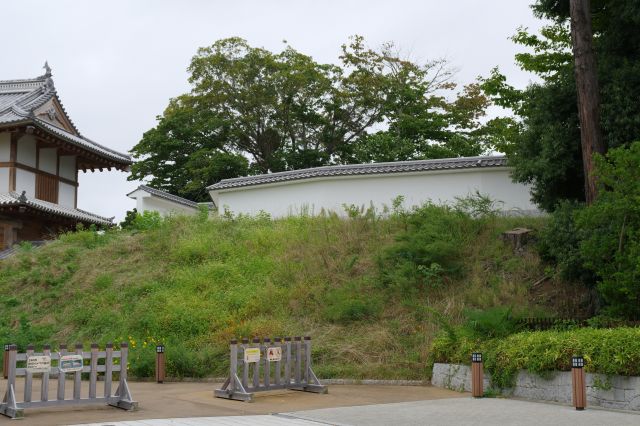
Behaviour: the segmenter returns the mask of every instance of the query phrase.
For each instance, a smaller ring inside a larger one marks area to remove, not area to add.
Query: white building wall
[[[137,212],[142,213],[145,211],[155,211],[164,217],[171,215],[195,215],[198,211],[197,209],[179,203],[175,203],[161,198],[155,197],[143,191],[136,191],[129,196],[136,199],[136,208]]]
[[[59,176],[71,180],[75,182],[76,180],[76,156],[60,156],[60,163]]]
[[[24,135],[17,141],[17,162],[21,164],[27,165],[36,168],[36,138],[32,135]]]
[[[478,191],[504,203],[503,210],[517,209],[529,212],[538,210],[530,200],[529,190],[527,186],[511,182],[508,168],[484,169],[377,175],[328,177],[268,185],[260,185],[229,190],[212,191],[211,195],[218,208],[219,213],[224,213],[225,207],[235,214],[239,213],[253,215],[265,211],[275,217],[304,214],[318,215],[322,210],[335,212],[341,215],[345,214],[343,204],[368,207],[372,205],[380,211],[386,206],[391,206],[392,200],[399,196],[404,196],[404,207],[416,206],[430,200],[436,203],[450,203],[455,201],[455,197],[465,197]]]
[[[36,177],[35,173],[17,168],[16,171],[16,193],[20,194],[24,191],[26,191],[26,196],[30,198],[35,198]]]
[[[59,183],[58,204],[66,207],[75,208],[75,187],[66,183],[60,182]]]
[[[0,167],[0,192],[8,192],[9,190],[9,168],[7,167]]]
[[[0,134],[0,162],[10,162],[11,142],[11,138],[10,133],[6,132]]]
[[[53,174],[57,174],[57,148],[41,148],[39,151],[39,158],[38,169]]]

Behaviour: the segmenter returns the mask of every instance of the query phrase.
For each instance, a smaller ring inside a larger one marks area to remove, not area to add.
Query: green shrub
[[[610,150],[606,159],[600,156],[596,157],[596,172],[598,176],[599,192],[596,201],[577,216],[577,224],[584,233],[584,237],[581,242],[580,249],[585,265],[599,277],[598,290],[606,303],[605,312],[611,315],[631,319],[640,319],[640,142],[635,142],[628,148],[619,148]]]
[[[520,327],[517,318],[513,313],[511,308],[507,307],[496,307],[484,310],[465,310],[466,321],[463,328],[474,338],[502,338],[517,332]]]
[[[539,233],[537,246],[540,254],[543,259],[556,265],[558,272],[563,279],[580,281],[591,284],[595,282],[595,277],[592,272],[585,268],[583,255],[580,250],[580,245],[582,238],[582,232],[576,224],[576,215],[585,207],[581,204],[567,201],[558,204],[546,226]]]
[[[420,288],[429,288],[438,287],[445,280],[461,276],[463,272],[464,259],[462,252],[466,245],[467,240],[476,230],[477,223],[466,213],[446,206],[439,206],[429,203],[411,213],[406,219],[407,230],[399,234],[396,239],[396,243],[385,250],[379,262],[383,285],[390,287],[394,287],[405,292],[411,293]]]
[[[342,288],[329,291],[326,296],[325,302],[324,317],[329,321],[337,323],[348,323],[354,321],[369,320],[377,318],[381,311],[382,307],[382,302],[378,297],[366,294],[362,289],[352,288]]]
[[[554,330],[516,333],[506,337],[490,339],[477,339],[461,336],[453,341],[448,334],[443,334],[433,341],[430,362],[447,362],[469,364],[470,354],[475,351],[482,352],[486,369],[492,375],[492,384],[498,388],[512,387],[517,370],[524,369],[541,376],[550,371],[569,371],[571,367],[571,356],[582,355],[585,359],[585,369],[589,372],[613,375],[640,376],[640,328],[621,327],[613,329],[602,329],[584,328],[561,331]]]

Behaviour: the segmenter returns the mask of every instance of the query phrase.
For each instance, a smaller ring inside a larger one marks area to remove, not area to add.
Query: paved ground
[[[392,425],[449,425],[462,426],[469,425],[540,426],[546,425],[561,426],[623,426],[640,425],[640,414],[635,414],[594,409],[576,411],[574,407],[528,401],[490,398],[478,399],[468,397],[433,401],[424,401],[323,409],[288,413],[283,413],[296,419],[303,419],[331,425],[373,426]]]
[[[151,383],[129,382],[132,395],[139,403],[139,411],[129,412],[102,405],[77,407],[31,409],[25,410],[25,419],[21,423],[35,426],[76,424],[102,422],[107,425],[119,421],[190,417],[261,415],[284,412],[310,410],[324,408],[425,400],[467,397],[465,394],[428,386],[381,386],[335,385],[329,386],[329,394],[325,395],[291,391],[257,394],[254,403],[246,403],[222,399],[213,397],[213,390],[221,384],[205,383],[169,383],[161,384]],[[39,398],[39,384],[34,380],[34,400]],[[71,381],[67,381],[66,390],[70,399],[73,386]],[[8,425],[10,420],[0,415],[0,425]],[[6,381],[0,380],[0,391],[4,394],[6,387]],[[17,394],[22,401],[22,390],[18,386]]]
[[[473,399],[466,393],[459,393],[428,386],[331,385],[328,396],[290,391],[258,394],[253,404],[214,398],[211,391],[218,386],[210,383],[169,383],[163,384],[130,382],[133,397],[141,404],[137,412],[126,412],[115,408],[98,405],[68,409],[54,408],[25,410],[25,419],[19,423],[31,426],[81,424],[131,426],[257,426],[316,426],[320,424],[364,426],[393,425],[492,425],[539,426],[550,425],[613,426],[640,425],[640,414],[607,411],[592,408],[579,412],[568,406],[517,400],[497,399]],[[0,417],[0,425],[9,424],[9,418]],[[5,391],[4,381],[0,381],[0,390]],[[73,389],[70,381],[66,389]],[[23,393],[18,389],[19,401]]]

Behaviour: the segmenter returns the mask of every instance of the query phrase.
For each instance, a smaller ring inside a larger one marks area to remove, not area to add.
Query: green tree
[[[571,40],[569,28],[569,0],[539,0],[532,7],[536,17],[552,20],[537,36],[521,27],[513,38],[514,42],[526,48],[527,52],[516,55],[516,62],[522,69],[536,74],[539,80],[523,90],[514,89],[497,69],[482,82],[482,87],[495,103],[514,111],[516,123],[508,127],[513,137],[504,149],[510,156],[510,161],[515,168],[514,178],[518,181],[532,184],[534,201],[547,210],[553,210],[560,200],[584,201],[584,186],[576,87],[571,50]],[[610,148],[625,146],[640,136],[640,103],[636,102],[640,95],[640,39],[637,29],[640,18],[640,4],[632,0],[594,0],[591,5],[594,41],[600,86],[601,114],[600,122],[605,145]]]
[[[208,47],[199,49],[189,65],[191,92],[173,99],[155,127],[147,132],[131,152],[136,160],[129,179],[148,179],[151,185],[197,200],[206,199],[205,187],[221,179],[254,173],[264,173],[334,164],[475,155],[491,150],[494,136],[505,128],[496,121],[486,127],[480,123],[489,102],[477,83],[465,86],[458,94],[446,62],[440,60],[419,64],[404,59],[391,43],[376,50],[366,47],[363,38],[356,36],[343,46],[339,65],[322,64],[288,46],[280,54],[251,46],[240,38],[222,39]]]
[[[635,142],[629,148],[621,147],[610,151],[606,158],[596,155],[596,166],[599,188],[598,197],[594,203],[577,214],[576,223],[581,232],[580,252],[587,268],[595,272],[599,280],[598,287],[599,292],[607,304],[606,309],[610,314],[631,319],[640,319],[640,142]]]

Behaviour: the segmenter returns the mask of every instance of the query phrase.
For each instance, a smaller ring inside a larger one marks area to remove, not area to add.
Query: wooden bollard
[[[165,360],[165,345],[156,345],[156,379],[157,383],[163,383],[165,376],[165,371],[166,367]]]
[[[5,343],[4,347],[3,366],[3,375],[4,379],[7,379],[8,377],[9,354],[10,345]]]
[[[572,380],[573,400],[573,404],[576,410],[583,410],[586,406],[586,385],[584,369],[584,358],[581,356],[572,356]]]
[[[474,352],[472,355],[472,397],[477,398],[483,397],[483,379],[484,381],[482,354],[478,352]]]

